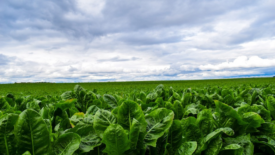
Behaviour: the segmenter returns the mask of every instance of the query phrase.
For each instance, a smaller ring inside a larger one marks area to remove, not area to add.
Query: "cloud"
[[[247,68],[264,67],[275,67],[275,59],[263,59],[257,56],[252,56],[248,58],[247,56],[241,56],[237,58],[234,61],[230,62],[225,62],[215,65],[210,64],[204,65],[200,65],[198,68],[201,70],[219,70],[230,69],[243,68]]]
[[[113,62],[128,61],[133,61],[141,59],[137,57],[127,58],[121,58],[118,56],[108,59],[99,59],[96,61],[103,62],[109,61]]]
[[[234,77],[267,76],[274,74],[275,46],[275,16],[273,12],[275,4],[273,0],[253,1],[248,0],[240,1],[211,0],[207,1],[179,0],[171,1],[167,0],[153,1],[147,1],[143,0],[127,2],[120,0],[109,1],[105,0],[49,0],[45,1],[39,0],[9,0],[11,1],[0,1],[0,82],[29,81],[53,81],[58,82],[115,80],[119,81],[132,80],[163,80],[221,78]]]
[[[68,37],[77,38],[94,39],[95,37],[104,36],[111,33],[120,33],[142,31],[142,33],[148,33],[145,31],[171,27],[176,28],[180,26],[196,26],[205,24],[215,20],[219,16],[231,11],[238,10],[244,7],[252,6],[258,1],[252,2],[247,0],[237,3],[234,1],[219,1],[214,0],[205,2],[197,2],[189,0],[185,1],[177,0],[172,3],[168,0],[156,1],[134,1],[125,3],[125,1],[119,0],[108,1],[90,0],[79,0],[75,1],[71,0],[63,0],[57,1],[51,0],[47,1],[37,0],[25,1],[14,0],[3,2],[0,13],[2,18],[5,22],[1,24],[1,33],[7,36],[11,39],[24,40],[38,35],[47,36],[56,36],[65,35]],[[227,6],[223,4],[227,2]]]
[[[2,54],[0,54],[0,67],[2,65],[6,65],[10,62],[10,58]]]

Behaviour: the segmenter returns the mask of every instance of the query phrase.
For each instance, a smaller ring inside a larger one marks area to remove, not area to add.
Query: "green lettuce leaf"
[[[116,124],[117,120],[115,116],[110,112],[106,110],[101,110],[103,109],[99,110],[98,110],[95,115],[94,118],[93,126],[97,134],[102,138],[103,138],[103,134],[105,130],[106,130],[108,126],[112,124]]]
[[[146,123],[144,114],[140,106],[136,102],[127,100],[128,101],[123,102],[121,106],[119,107],[117,116],[117,120],[120,125],[125,129],[129,130],[130,131],[133,123],[133,119],[136,119],[139,123],[140,128],[140,132],[145,132],[146,130],[147,123]]]
[[[4,114],[4,115],[0,117],[0,147],[1,153],[3,153],[7,155],[10,155],[15,154],[14,135],[13,133],[14,127],[14,126],[18,118],[18,114],[14,114],[10,113],[8,114]]]
[[[53,149],[53,150],[52,154],[57,155],[72,155],[79,147],[81,141],[81,137],[78,134],[74,133],[65,133],[60,136],[54,144]]]
[[[178,150],[178,153],[175,155],[191,155],[196,151],[197,147],[197,142],[195,141],[188,141],[190,142],[186,142],[182,143],[182,144]]]
[[[174,154],[176,153],[178,149],[181,145],[183,141],[182,136],[184,131],[182,130],[181,121],[179,120],[174,120],[172,125],[169,131],[168,138],[168,143],[170,144],[168,148],[169,152],[169,153]]]
[[[17,153],[22,154],[27,151],[31,152],[32,155],[45,155],[49,154],[50,148],[50,134],[47,125],[41,116],[35,111],[31,109],[26,109],[26,110],[22,112],[19,116],[17,123],[16,122],[14,131],[17,144]]]
[[[81,142],[79,146],[80,153],[81,152],[88,152],[92,150],[96,147],[100,145],[101,145],[101,139],[96,133],[93,127],[93,125],[81,124],[79,124],[73,128],[66,131],[66,133],[70,132],[78,134],[81,138]]]
[[[118,106],[116,98],[111,95],[108,94],[104,94],[103,96],[103,100],[112,108],[114,109],[115,108]]]
[[[156,147],[156,145],[157,139],[161,137],[164,133],[168,131],[171,126],[173,122],[174,114],[172,110],[169,110],[164,108],[160,108],[153,111],[147,115],[145,117],[147,123],[146,134],[145,132],[144,139],[145,145],[149,145],[155,147]]]
[[[130,143],[127,135],[125,131],[120,125],[116,124],[111,124],[105,131],[103,135],[103,139],[102,141],[106,146],[106,148],[102,151],[109,154],[107,155],[122,155],[126,150],[130,149]]]

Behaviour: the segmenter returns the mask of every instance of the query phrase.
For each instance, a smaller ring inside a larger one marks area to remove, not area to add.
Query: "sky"
[[[168,80],[215,79],[226,78],[261,77],[275,76],[275,0],[172,0],[84,0],[0,0],[0,83],[25,82],[86,82],[121,81]]]

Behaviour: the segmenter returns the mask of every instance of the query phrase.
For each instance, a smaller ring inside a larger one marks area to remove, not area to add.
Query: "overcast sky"
[[[132,0],[0,0],[0,83],[30,81],[73,82],[100,81],[164,80],[199,79],[245,77],[270,76],[275,76],[275,0],[269,0]]]

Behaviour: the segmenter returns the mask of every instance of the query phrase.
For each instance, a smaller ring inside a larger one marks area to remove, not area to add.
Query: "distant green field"
[[[78,84],[86,89],[91,90],[96,89],[100,94],[116,92],[128,92],[134,90],[141,90],[148,91],[155,88],[158,84],[163,84],[166,88],[171,86],[175,89],[182,88],[200,88],[208,86],[223,86],[232,87],[242,85],[253,85],[253,86],[269,84],[275,84],[275,78],[241,78],[237,79],[223,79],[201,80],[193,80],[171,81],[147,81],[125,82],[104,82],[82,83],[30,83],[4,84],[0,84],[0,95],[5,95],[8,93],[12,93],[15,95],[61,95],[65,91],[72,90],[75,85]]]

